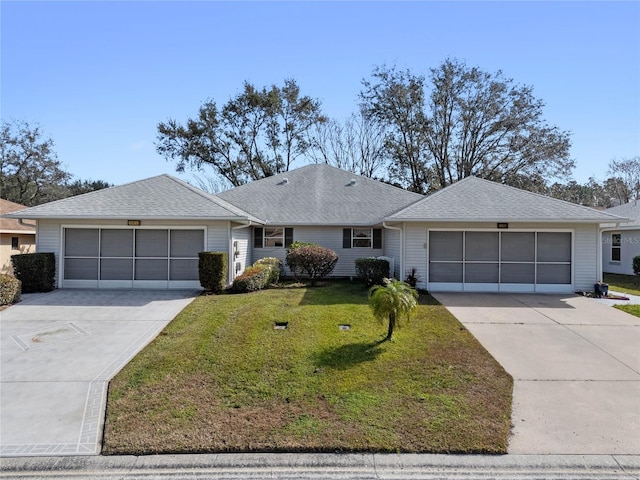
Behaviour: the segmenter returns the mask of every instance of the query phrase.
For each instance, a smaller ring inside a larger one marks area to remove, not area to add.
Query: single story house
[[[471,177],[427,197],[323,164],[313,164],[237,187],[216,195],[205,193],[167,174],[46,204],[9,215],[38,221],[38,251],[56,254],[60,287],[137,288],[198,288],[197,253],[204,250],[229,252],[229,283],[249,265],[263,257],[285,258],[287,247],[294,241],[313,242],[337,251],[340,259],[332,275],[339,277],[354,276],[356,258],[385,256],[390,259],[394,277],[404,278],[409,270],[415,267],[419,287],[435,291],[571,292],[591,289],[601,275],[600,224],[626,220],[615,215]]]
[[[630,275],[634,275],[632,264],[633,258],[640,255],[640,200],[633,200],[631,202],[607,209],[606,212],[617,216],[629,218],[629,221],[618,225],[606,225],[602,231],[602,250],[603,272]]]
[[[36,227],[35,223],[23,223],[16,219],[0,217],[0,274],[13,274],[13,267],[11,261],[11,256],[18,254],[31,253],[35,252],[36,236]],[[24,210],[26,206],[3,199],[0,199],[0,215],[6,214],[17,211]]]

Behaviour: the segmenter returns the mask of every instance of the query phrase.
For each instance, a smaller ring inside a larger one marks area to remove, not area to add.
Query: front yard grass
[[[394,332],[394,341],[381,343],[387,328],[374,319],[368,307],[366,289],[360,284],[337,282],[314,288],[281,288],[240,295],[201,296],[194,301],[144,350],[113,379],[109,388],[103,454],[149,454],[162,453],[299,451],[320,452],[415,452],[506,453],[510,427],[512,379],[463,326],[429,295],[421,295],[419,307],[410,322]],[[274,322],[289,322],[286,330],[274,330]],[[339,324],[350,324],[350,330],[340,330]]]
[[[616,308],[630,314],[635,316],[640,317],[640,305],[614,305],[614,308]]]
[[[614,274],[610,273],[603,273],[603,281],[609,285],[609,290],[637,295],[640,295],[640,284],[637,276],[633,275]]]

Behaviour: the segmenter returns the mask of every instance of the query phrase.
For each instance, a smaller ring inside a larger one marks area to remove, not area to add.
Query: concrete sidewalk
[[[640,456],[599,455],[595,456],[563,456],[511,455],[499,456],[463,455],[362,454],[214,454],[210,455],[179,455],[103,457],[63,457],[3,459],[0,478],[11,479],[89,478],[109,480],[125,478],[129,480],[178,479],[202,480],[207,479],[281,480],[320,479],[424,479],[474,479],[531,480],[535,479],[628,480],[640,478]]]
[[[72,290],[64,289],[44,294],[26,295],[23,301],[0,312],[0,456],[35,455],[94,455],[100,452],[108,381],[138,352],[152,340],[197,294],[191,291]]]
[[[512,421],[513,431],[508,450],[511,454],[640,454],[640,319],[589,298],[573,295],[438,293],[434,296],[448,308],[514,378]]]

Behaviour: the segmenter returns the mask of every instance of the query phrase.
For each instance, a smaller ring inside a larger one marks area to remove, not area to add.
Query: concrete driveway
[[[572,295],[437,293],[435,297],[448,308],[514,378],[513,410],[512,414],[513,432],[509,447],[509,454],[640,454],[640,319],[588,298]]]
[[[0,456],[59,455],[98,454],[100,450],[108,381],[164,328],[198,293],[193,291],[71,290],[65,289],[43,294],[26,295],[22,302],[0,312]]]

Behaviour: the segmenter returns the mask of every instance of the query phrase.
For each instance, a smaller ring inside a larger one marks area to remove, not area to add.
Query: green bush
[[[632,261],[632,266],[633,270],[636,275],[640,275],[640,254],[639,256],[635,256]]]
[[[21,282],[13,276],[4,274],[0,274],[0,305],[10,305],[19,301],[21,292]]]
[[[373,258],[360,258],[355,260],[356,273],[357,277],[363,280],[368,288],[374,285],[382,285],[385,278],[389,278],[390,269],[389,260]]]
[[[318,246],[318,244],[310,242],[295,241],[289,246],[288,251],[291,251],[301,247],[310,246]]]
[[[328,276],[333,270],[338,260],[338,256],[335,251],[327,248],[315,245],[308,245],[289,250],[286,257],[286,263],[296,279],[301,275],[305,275],[309,277],[311,281],[311,285],[314,286],[318,280]]]
[[[232,290],[239,293],[245,293],[260,290],[268,285],[272,267],[267,264],[259,264],[246,268],[242,274],[235,278],[232,286]]]
[[[51,291],[55,289],[55,257],[53,253],[33,253],[27,254],[12,255],[11,260],[13,265],[15,277],[22,283],[22,293],[47,292]]]
[[[226,286],[228,260],[228,256],[226,252],[199,252],[199,259],[198,268],[200,284],[206,290],[216,293],[222,292]]]
[[[269,269],[269,275],[267,285],[271,284],[275,284],[278,282],[280,275],[282,263],[280,260],[274,257],[266,257],[255,262],[253,266],[260,265],[266,265]]]

